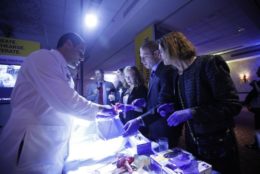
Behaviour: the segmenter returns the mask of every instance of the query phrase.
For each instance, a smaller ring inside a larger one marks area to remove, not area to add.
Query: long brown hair
[[[183,33],[179,32],[172,32],[167,34],[157,41],[157,43],[165,50],[169,49],[168,50],[171,57],[176,57],[180,59],[185,60],[190,59],[196,55],[195,47],[193,45],[185,36]]]

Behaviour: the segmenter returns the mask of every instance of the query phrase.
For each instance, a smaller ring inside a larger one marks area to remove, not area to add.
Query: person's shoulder
[[[44,49],[41,49],[37,50],[33,52],[28,56],[31,57],[37,56],[37,57],[41,55],[49,55],[50,54],[50,50]]]
[[[26,62],[30,63],[28,64],[33,64],[33,65],[41,67],[45,67],[48,66],[46,67],[54,66],[60,63],[51,52],[50,50],[45,49],[41,49],[33,52],[27,57]]]
[[[159,71],[160,76],[166,77],[170,77],[175,75],[176,73],[177,75],[177,69],[170,65],[164,65],[164,63],[161,67],[160,73]]]
[[[197,56],[197,58],[196,59],[202,62],[208,63],[213,62],[225,62],[225,60],[221,57],[223,56],[217,55],[200,55],[202,56]]]
[[[29,60],[33,60],[31,61],[36,60],[42,59],[46,60],[50,57],[52,57],[50,51],[50,50],[45,49],[41,49],[36,51],[35,51],[30,54],[27,59]]]
[[[156,70],[158,72],[172,71],[173,69],[174,68],[170,65],[166,65],[162,62],[160,62]]]
[[[229,73],[230,71],[230,70],[227,63],[226,62],[222,57],[223,56],[217,55],[202,55],[204,56],[199,56],[196,58],[200,60],[197,62],[200,62],[202,67],[203,67],[207,70],[205,71],[217,72],[218,70],[222,70],[221,71]]]

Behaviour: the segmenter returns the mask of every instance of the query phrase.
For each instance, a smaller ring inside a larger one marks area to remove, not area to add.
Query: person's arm
[[[83,97],[79,95],[77,91],[70,87],[68,83],[71,79],[69,77],[68,70],[66,70],[66,67],[61,67],[62,64],[50,52],[46,50],[46,51],[37,52],[29,56],[28,59],[32,59],[25,65],[28,76],[28,77],[32,83],[34,88],[47,103],[51,107],[52,107],[60,112],[82,117],[82,118],[91,120],[95,118],[95,116],[98,111],[102,106],[87,100]]]
[[[191,108],[192,112],[192,117],[201,122],[202,123],[224,122],[232,119],[231,117],[238,115],[242,107],[239,101],[238,95],[232,80],[230,74],[229,68],[225,61],[219,56],[216,56],[205,64],[205,71],[202,71],[201,78],[204,74],[206,77],[206,82],[209,86],[209,88],[213,95],[212,102],[199,106]]]
[[[134,134],[140,127],[141,126],[147,126],[160,119],[165,119],[169,118],[167,117],[162,118],[157,112],[157,108],[160,104],[167,103],[174,101],[174,97],[173,92],[174,92],[173,87],[173,77],[174,73],[173,69],[167,69],[169,68],[168,66],[166,71],[161,72],[159,79],[160,80],[158,86],[159,84],[158,98],[156,98],[157,104],[152,108],[145,113],[136,118],[129,121],[124,125],[125,132],[121,135],[126,136],[128,136]]]

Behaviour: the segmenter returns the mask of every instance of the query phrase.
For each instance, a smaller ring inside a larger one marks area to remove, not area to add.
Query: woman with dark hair
[[[178,75],[174,81],[175,89],[176,101],[173,109],[172,104],[164,104],[159,107],[157,111],[163,116],[170,115],[167,121],[169,126],[176,126],[185,122],[186,130],[185,128],[186,145],[189,151],[199,158],[213,165],[213,168],[223,174],[230,173],[240,173],[238,153],[236,138],[233,130],[234,126],[234,121],[233,117],[239,114],[241,108],[235,87],[229,73],[229,68],[225,61],[219,56],[208,55],[202,56],[196,56],[196,52],[192,43],[180,32],[171,32],[163,37],[158,41],[160,54],[165,65],[172,65],[178,69]]]

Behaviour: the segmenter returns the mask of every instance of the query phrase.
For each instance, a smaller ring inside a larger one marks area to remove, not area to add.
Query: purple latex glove
[[[168,103],[160,105],[157,109],[157,112],[163,117],[165,117],[170,114],[174,112],[174,107],[173,103]]]
[[[135,106],[127,104],[123,104],[119,103],[117,104],[116,105],[116,110],[120,111],[121,112],[127,112],[133,110],[135,110]]]
[[[171,114],[167,120],[169,126],[176,126],[192,118],[192,110],[190,109],[186,109],[182,110],[176,111],[172,114]]]
[[[100,113],[99,111],[96,117],[100,118],[104,118],[113,117],[117,115],[117,113],[114,107],[109,108],[108,107],[104,108],[103,108]]]
[[[131,119],[133,120],[129,120],[124,126],[124,130],[125,130],[122,135],[123,135],[123,137],[131,136],[131,135],[135,134],[138,130],[139,129],[141,120],[137,119]]]
[[[140,107],[144,107],[142,108],[146,107],[146,100],[143,98],[137,98],[139,99],[135,99],[132,103],[132,105],[133,105],[140,108]]]
[[[111,115],[117,115],[117,113],[115,109],[113,108],[109,109],[106,108],[102,109],[103,114],[104,113],[107,113]]]

